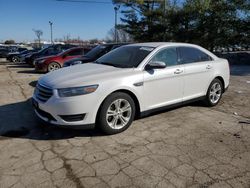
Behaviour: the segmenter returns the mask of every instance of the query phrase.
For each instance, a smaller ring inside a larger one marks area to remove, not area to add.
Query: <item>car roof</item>
[[[176,47],[176,45],[185,46],[198,46],[196,45],[187,43],[171,42],[147,42],[145,43],[139,43],[129,44],[129,46],[138,46],[151,47],[156,48],[162,46],[171,46],[175,45]]]
[[[209,51],[202,47],[198,45],[194,44],[187,43],[171,42],[148,42],[146,43],[137,43],[127,45],[129,46],[137,46],[153,48],[169,47],[173,46],[174,47],[178,46],[185,47],[191,47],[196,48],[204,52],[212,57],[212,58],[217,59],[218,59],[218,57]]]
[[[124,42],[125,43],[112,43],[100,44],[102,46],[108,46],[121,45],[125,45],[130,44],[132,43],[128,43]]]

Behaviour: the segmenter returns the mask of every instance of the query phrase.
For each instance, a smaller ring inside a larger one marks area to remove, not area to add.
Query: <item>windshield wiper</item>
[[[93,63],[105,65],[111,66],[119,68],[132,68],[130,66],[121,64],[115,64],[107,62],[103,62],[95,61]]]
[[[96,62],[99,64],[111,66],[115,67],[119,67],[119,65],[117,65],[107,62]]]

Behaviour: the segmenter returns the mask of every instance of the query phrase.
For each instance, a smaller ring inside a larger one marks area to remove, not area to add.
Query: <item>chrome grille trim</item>
[[[53,94],[53,90],[50,88],[46,86],[42,85],[38,83],[36,86],[35,93],[36,98],[40,101],[42,102],[46,102]]]

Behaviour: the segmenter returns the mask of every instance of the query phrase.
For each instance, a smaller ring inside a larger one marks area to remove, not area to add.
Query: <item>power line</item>
[[[92,3],[99,4],[112,4],[112,2],[110,1],[101,1],[91,0],[93,1],[89,0],[54,0],[57,1],[64,2],[68,2],[83,3],[90,3],[94,4]]]

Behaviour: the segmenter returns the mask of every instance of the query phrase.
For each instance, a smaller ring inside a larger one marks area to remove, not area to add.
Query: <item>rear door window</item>
[[[211,61],[212,59],[209,55],[202,51],[198,49],[191,47],[180,47],[178,48],[180,57],[180,63],[185,64],[198,62]]]

